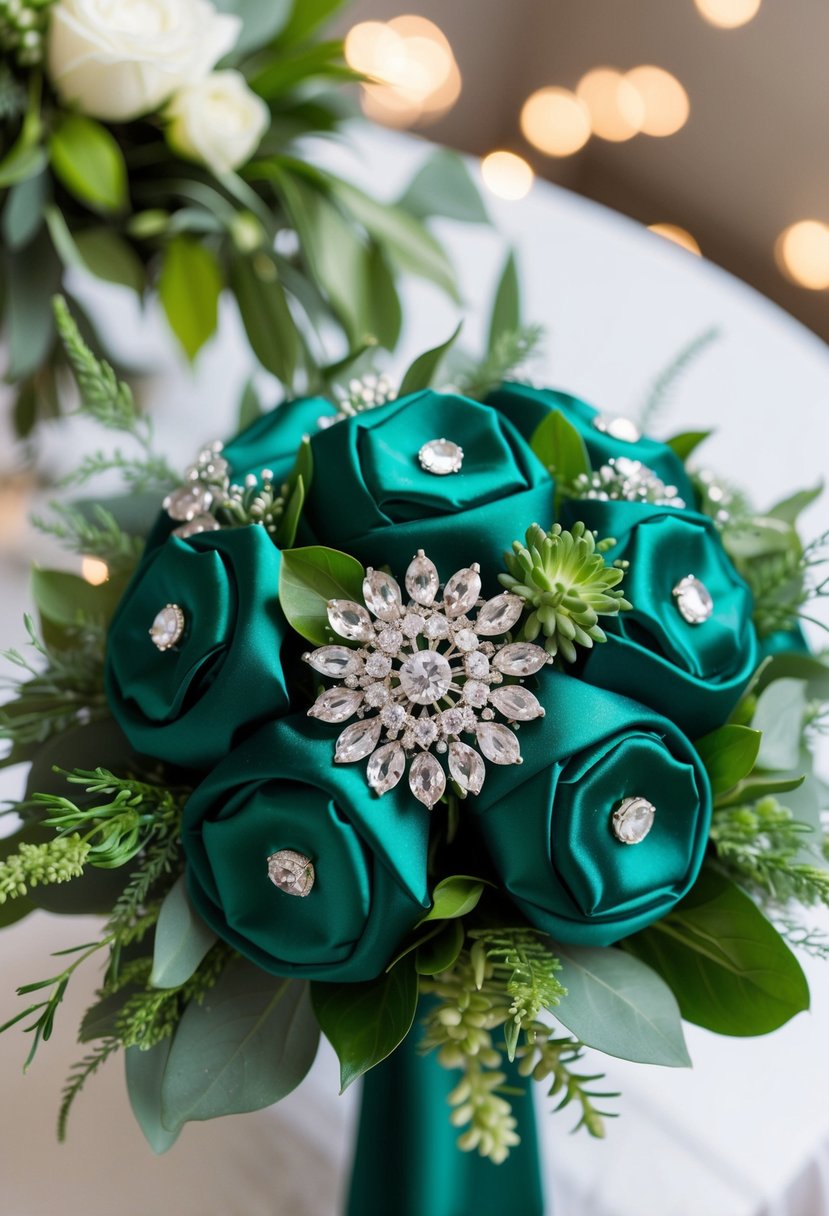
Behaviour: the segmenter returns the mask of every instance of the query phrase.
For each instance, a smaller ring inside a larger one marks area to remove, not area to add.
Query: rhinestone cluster
[[[581,500],[623,500],[684,509],[686,503],[679,495],[676,486],[665,483],[655,472],[639,461],[623,457],[616,457],[609,460],[596,471],[580,474],[573,482],[568,492],[568,496]]]
[[[163,508],[172,519],[179,522],[173,534],[183,538],[229,526],[260,524],[271,534],[275,533],[285,508],[286,486],[274,486],[272,470],[263,469],[260,475],[248,474],[243,485],[231,482],[229,464],[222,455],[223,445],[217,440],[201,451],[193,465],[186,471],[186,484],[168,494],[163,501]]]
[[[397,392],[390,378],[383,374],[369,373],[360,378],[354,378],[350,380],[346,389],[339,387],[335,388],[338,398],[338,410],[336,414],[320,416],[317,425],[322,429],[327,429],[334,424],[385,404],[396,399]]]
[[[478,565],[458,570],[442,588],[436,567],[421,550],[408,566],[404,582],[410,600],[405,605],[401,588],[392,575],[368,569],[363,585],[363,604],[340,599],[328,601],[328,620],[335,634],[353,645],[327,645],[303,656],[314,670],[343,683],[320,694],[308,715],[336,725],[357,718],[341,732],[336,744],[335,761],[350,764],[368,758],[367,782],[380,795],[396,786],[408,768],[411,792],[430,809],[442,797],[446,787],[446,772],[434,753],[447,756],[449,775],[466,793],[479,794],[485,780],[485,760],[502,766],[522,763],[515,724],[544,716],[539,700],[519,682],[538,671],[550,660],[543,648],[527,642],[511,642],[504,638],[520,619],[524,604],[517,595],[501,594],[488,601],[481,600],[481,579]],[[508,725],[494,720],[497,712]]]

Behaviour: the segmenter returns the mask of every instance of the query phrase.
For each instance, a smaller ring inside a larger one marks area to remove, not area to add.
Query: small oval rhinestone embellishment
[[[713,597],[703,582],[691,574],[680,580],[672,590],[672,594],[675,598],[679,612],[687,623],[696,625],[706,622],[711,616],[714,609]]]
[[[281,891],[292,896],[307,897],[310,893],[315,881],[315,871],[311,860],[306,856],[293,850],[286,849],[277,851],[268,857],[268,876],[273,884]]]
[[[178,604],[168,604],[157,613],[149,630],[150,637],[158,650],[164,652],[174,647],[183,635],[185,627],[185,615]]]
[[[613,833],[619,841],[626,844],[637,844],[643,841],[653,826],[655,815],[655,806],[642,796],[632,796],[624,799],[612,815],[611,822]]]
[[[627,443],[637,443],[641,438],[641,432],[635,423],[631,420],[621,416],[613,416],[598,414],[592,418],[592,425],[595,430],[608,435],[612,438]]]
[[[440,476],[459,472],[462,466],[464,456],[463,449],[455,443],[442,437],[427,442],[418,450],[418,460],[421,467],[424,471]]]

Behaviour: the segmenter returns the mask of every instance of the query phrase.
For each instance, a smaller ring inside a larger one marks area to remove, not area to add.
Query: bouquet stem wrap
[[[448,1096],[459,1077],[440,1066],[435,1055],[420,1056],[417,1049],[421,1034],[414,1030],[391,1056],[364,1077],[361,1113],[346,1216],[467,1216],[474,1212],[476,1216],[544,1216],[544,1209],[534,1110],[528,1082],[506,1061],[507,1085],[516,1091],[510,1098],[521,1141],[502,1164],[497,1166],[473,1152],[458,1152],[455,1142],[459,1132],[449,1122]]]

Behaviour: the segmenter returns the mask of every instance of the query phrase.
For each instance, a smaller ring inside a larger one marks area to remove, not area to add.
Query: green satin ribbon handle
[[[420,1033],[414,1029],[393,1055],[364,1077],[360,1121],[346,1216],[516,1216],[544,1216],[544,1207],[534,1112],[529,1080],[519,1077],[513,1066],[506,1063],[507,1085],[523,1091],[510,1097],[521,1140],[503,1164],[495,1165],[475,1153],[459,1151],[455,1142],[459,1133],[449,1122],[448,1095],[456,1084],[458,1075],[441,1067],[433,1054],[422,1056],[416,1051]]]

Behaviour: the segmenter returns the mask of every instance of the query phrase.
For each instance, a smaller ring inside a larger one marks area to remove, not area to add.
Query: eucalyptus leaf
[[[215,0],[215,6],[219,11],[237,15],[241,20],[241,31],[231,54],[234,60],[260,48],[280,34],[291,16],[294,0]]]
[[[829,665],[822,660],[807,653],[802,653],[795,650],[776,654],[771,657],[763,668],[757,687],[759,693],[773,682],[785,677],[806,681],[808,698],[818,700],[829,700]]]
[[[139,295],[143,292],[145,281],[144,267],[131,245],[110,228],[98,226],[75,233],[74,240],[80,256],[86,269],[99,279],[127,287]]]
[[[369,304],[368,329],[382,347],[392,351],[397,345],[402,327],[402,309],[394,278],[385,256],[380,246],[374,243],[369,250],[368,261],[368,289],[367,296]]]
[[[791,551],[799,551],[801,547],[796,533],[791,524],[768,516],[754,516],[749,518],[734,520],[723,533],[723,540],[729,554],[734,560],[749,560],[759,557]]]
[[[327,612],[327,601],[338,598],[360,601],[364,571],[359,562],[347,554],[320,546],[311,546],[304,548],[284,550],[282,554],[279,591],[280,604],[289,623],[299,634],[318,647],[331,641],[331,632]]]
[[[322,24],[326,21],[345,4],[346,0],[294,0],[293,9],[290,19],[279,37],[279,44],[285,46],[305,40]]]
[[[768,516],[792,525],[796,524],[799,515],[822,495],[824,487],[821,481],[817,486],[811,489],[799,491],[775,504],[767,513]]]
[[[568,991],[555,1010],[556,1019],[586,1045],[618,1058],[672,1067],[688,1067],[691,1063],[684,1040],[680,1012],[674,995],[659,975],[639,960],[617,949],[562,946],[553,947],[562,965],[556,977]]]
[[[107,213],[122,211],[128,203],[126,167],[118,141],[103,125],[79,113],[62,112],[56,122],[49,144],[49,150],[53,170],[66,189],[78,200],[95,210]]]
[[[21,183],[42,173],[48,164],[48,155],[42,145],[21,138],[9,151],[0,163],[0,190]]]
[[[41,369],[55,343],[56,333],[51,299],[60,290],[62,271],[61,264],[45,229],[24,249],[9,252],[5,266],[7,297],[5,333],[9,356],[6,378],[12,382],[23,379]]]
[[[180,1132],[170,1132],[161,1123],[161,1097],[162,1081],[171,1050],[172,1039],[168,1037],[148,1050],[132,1046],[125,1050],[125,1071],[127,1091],[132,1111],[152,1151],[160,1155],[172,1147]]]
[[[409,1033],[415,1018],[418,996],[418,979],[412,962],[409,958],[373,982],[354,984],[313,983],[311,990],[313,1007],[322,1031],[337,1053],[341,1071],[341,1092],[366,1072],[391,1054]]]
[[[444,217],[468,223],[489,223],[490,219],[483,201],[463,157],[451,149],[438,148],[425,162],[412,179],[398,203],[400,207],[420,219],[432,217]]]
[[[293,381],[300,349],[299,337],[289,307],[276,263],[271,255],[261,250],[252,255],[239,254],[234,258],[231,268],[231,284],[251,347],[261,364],[284,384],[290,386]]]
[[[460,334],[464,322],[460,322],[447,340],[438,346],[423,353],[415,359],[404,374],[399,391],[400,397],[427,389],[431,386],[443,359],[455,343]]]
[[[714,795],[726,793],[751,773],[756,763],[761,742],[760,730],[734,724],[728,724],[696,741],[695,746],[708,773]]]
[[[48,189],[48,177],[45,171],[41,172],[15,185],[10,189],[2,214],[2,227],[3,239],[10,249],[19,249],[25,247],[36,235],[43,222],[43,215]]]
[[[782,678],[772,681],[759,695],[752,721],[752,726],[763,733],[756,765],[762,769],[779,771],[793,769],[798,763],[804,728],[807,706],[807,686],[805,681],[791,678]]]
[[[590,463],[586,447],[580,434],[560,410],[551,410],[536,428],[531,438],[530,446],[538,458],[555,476],[558,481],[566,485],[582,474],[590,474]]]
[[[462,950],[465,938],[464,928],[459,920],[447,921],[439,933],[418,947],[415,957],[415,964],[418,974],[430,976],[439,974],[452,968]]]
[[[201,1003],[188,1004],[176,1030],[161,1086],[161,1123],[169,1132],[177,1132],[184,1123],[261,1109],[274,1104],[297,1087],[311,1067],[318,1047],[319,1029],[313,1016],[306,983],[272,976],[244,960],[233,959]]]
[[[692,891],[670,914],[624,942],[625,947],[659,973],[673,991],[683,1017],[714,1032],[734,1036],[750,1036],[770,1033],[810,1006],[808,984],[799,963],[778,932],[745,893],[713,868],[705,867]]]
[[[691,431],[680,433],[667,440],[666,445],[685,463],[691,454],[711,435],[712,431]]]
[[[515,253],[512,249],[508,255],[497,287],[489,325],[488,348],[491,351],[502,335],[518,331],[521,325],[521,311],[520,288]]]
[[[239,404],[237,419],[237,430],[244,430],[263,415],[264,410],[254,381],[251,377],[245,384]]]
[[[154,937],[153,963],[149,982],[152,987],[163,989],[178,987],[190,979],[216,940],[216,936],[205,924],[194,910],[187,895],[185,876],[178,878],[165,897],[160,910]]]
[[[208,248],[198,241],[184,235],[174,237],[165,248],[158,288],[160,298],[170,326],[191,361],[216,330],[218,317],[218,303],[222,288],[222,274],[215,256]]]
[[[441,880],[432,891],[432,908],[422,919],[421,923],[438,920],[447,920],[465,916],[477,906],[483,892],[485,884],[482,880],[468,876],[454,875]]]

